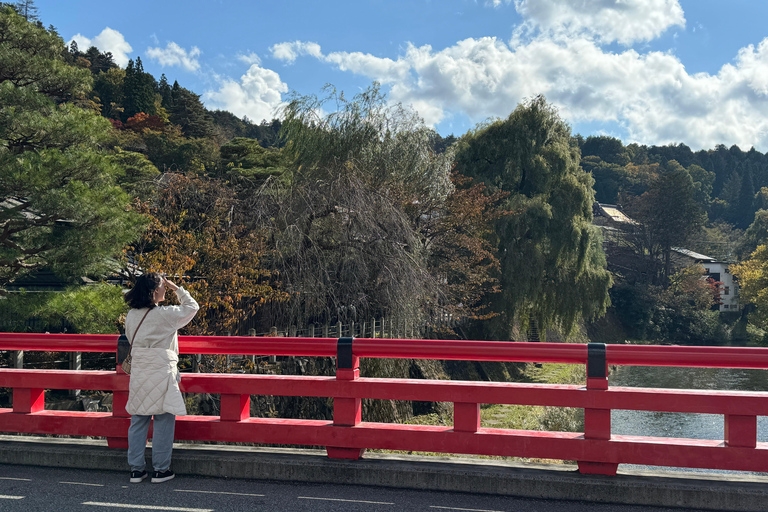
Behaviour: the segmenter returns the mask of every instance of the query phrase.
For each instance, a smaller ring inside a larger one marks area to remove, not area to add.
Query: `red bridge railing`
[[[367,449],[378,449],[576,460],[581,473],[615,474],[618,463],[768,472],[768,443],[757,443],[757,416],[768,416],[768,392],[754,392],[608,387],[607,365],[752,368],[768,369],[768,349],[752,348],[650,346],[427,340],[220,337],[181,336],[180,351],[185,354],[288,355],[338,358],[336,377],[238,374],[182,374],[181,390],[190,393],[216,393],[222,395],[220,416],[186,416],[177,418],[176,438],[185,440],[326,446],[329,457],[356,459]],[[118,367],[115,371],[85,371],[0,369],[0,387],[13,389],[13,409],[0,409],[0,432],[107,437],[109,447],[126,447],[129,418],[125,410],[129,378]],[[359,377],[360,357],[568,363],[587,365],[587,386],[376,378]],[[612,409],[718,414],[724,417],[724,439],[709,440],[611,435]],[[480,424],[480,405],[484,403],[582,408],[585,412],[584,432],[536,431],[484,428]],[[362,398],[453,402],[455,423],[451,426],[407,425],[361,421]],[[16,334],[0,333],[0,350],[47,351],[116,352],[116,335]],[[257,418],[250,416],[250,395],[334,397],[334,420]],[[44,393],[45,389],[83,389],[113,392],[113,412],[94,412],[45,410]]]

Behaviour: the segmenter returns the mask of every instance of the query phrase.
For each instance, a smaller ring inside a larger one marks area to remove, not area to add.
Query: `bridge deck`
[[[712,510],[752,511],[763,510],[768,499],[768,476],[744,474],[715,474],[674,472],[622,471],[615,477],[579,474],[574,465],[542,465],[515,463],[497,460],[444,457],[424,457],[371,453],[357,461],[329,459],[323,450],[302,450],[279,448],[258,448],[228,445],[203,445],[180,443],[175,446],[173,466],[179,476],[189,475],[283,481],[347,484],[515,496],[559,500],[571,500]],[[103,440],[47,438],[24,436],[0,436],[0,462],[12,464],[127,471],[124,450],[109,449]]]

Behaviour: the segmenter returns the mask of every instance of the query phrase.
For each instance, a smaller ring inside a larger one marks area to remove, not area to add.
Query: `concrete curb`
[[[493,460],[446,457],[422,457],[369,453],[359,461],[329,459],[323,450],[306,450],[220,445],[174,444],[173,468],[176,473],[209,477],[344,484],[516,496],[541,499],[569,500],[668,507],[683,507],[701,510],[763,511],[768,498],[768,477],[674,472],[624,471],[614,477],[579,474],[573,466],[525,464]],[[17,436],[0,436],[0,463],[25,465],[127,471],[124,449],[108,449],[105,441]]]

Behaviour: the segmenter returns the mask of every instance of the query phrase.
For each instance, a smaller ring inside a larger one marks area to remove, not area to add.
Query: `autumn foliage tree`
[[[755,309],[749,315],[750,322],[763,329],[768,328],[768,245],[759,245],[751,254],[747,260],[731,267],[732,274],[738,278],[740,290],[741,302],[754,305]]]
[[[126,120],[124,126],[135,131],[141,131],[145,129],[156,130],[161,130],[165,124],[161,118],[157,115],[150,115],[143,112],[139,112]]]
[[[501,203],[508,193],[499,191],[490,194],[483,183],[475,183],[471,179],[454,172],[451,177],[455,190],[447,197],[439,214],[427,216],[422,220],[428,239],[427,246],[430,252],[431,271],[444,283],[435,310],[456,319],[471,320],[484,320],[496,315],[490,308],[486,296],[500,291],[498,275],[500,267],[494,244],[494,222],[507,213],[501,207]],[[433,322],[440,329],[440,322]]]
[[[258,306],[268,300],[281,301],[285,296],[272,286],[270,272],[262,268],[261,259],[265,251],[264,238],[258,232],[246,228],[237,218],[232,194],[222,182],[166,173],[155,202],[142,204],[141,209],[151,220],[150,227],[139,242],[131,248],[138,266],[146,271],[163,271],[188,289],[202,307],[195,320],[187,329],[194,334],[220,335],[230,332],[235,333],[239,323],[254,313]]]

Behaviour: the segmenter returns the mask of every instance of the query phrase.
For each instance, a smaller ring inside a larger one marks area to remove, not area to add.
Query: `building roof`
[[[708,262],[712,263],[716,262],[716,259],[684,248],[676,247],[671,247],[671,250],[678,253],[682,255],[698,261]]]
[[[637,224],[636,222],[621,211],[620,207],[613,205],[598,203],[598,206],[601,213],[615,222],[620,223],[633,224]]]

